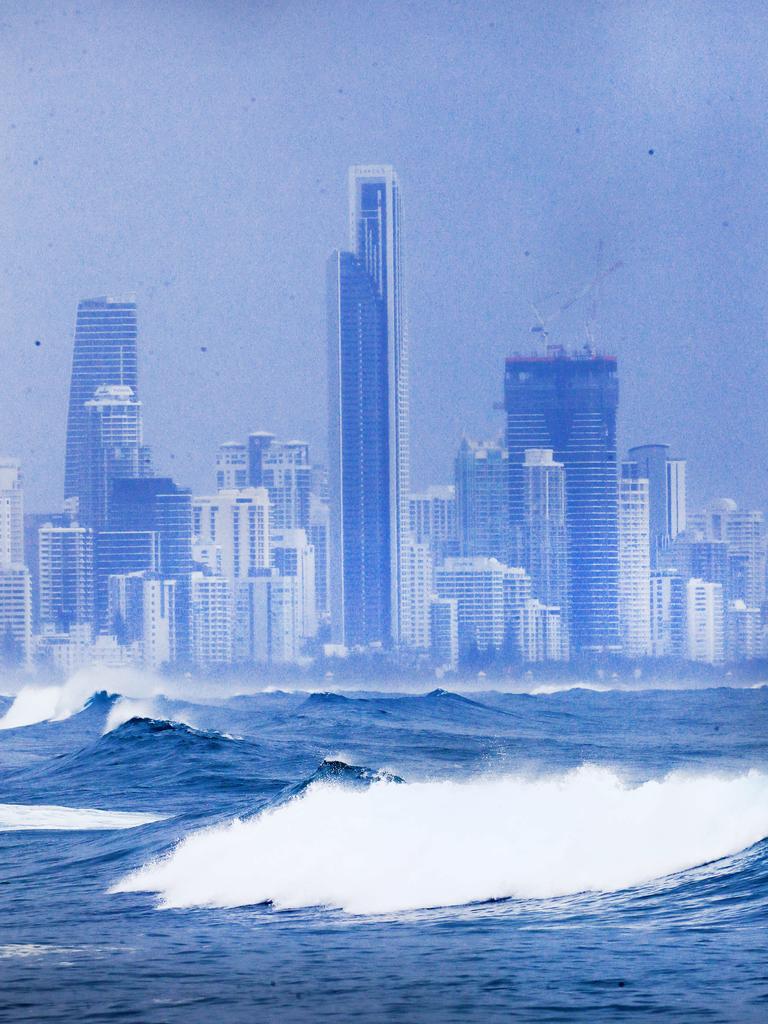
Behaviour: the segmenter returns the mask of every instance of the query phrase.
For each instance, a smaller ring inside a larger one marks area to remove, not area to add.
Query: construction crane
[[[592,279],[567,300],[561,304],[545,318],[535,304],[531,303],[531,307],[536,317],[537,322],[531,329],[531,333],[540,334],[544,340],[549,336],[549,325],[584,298],[593,293],[600,283],[617,270],[624,266],[623,261],[619,260],[601,270],[602,258],[602,241],[598,245],[597,265],[598,269]],[[586,326],[588,337],[591,343],[597,303],[593,302],[590,317]],[[554,292],[543,298],[540,303],[559,294]]]

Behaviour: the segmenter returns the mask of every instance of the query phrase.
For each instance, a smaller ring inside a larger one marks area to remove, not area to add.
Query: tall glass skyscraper
[[[134,397],[138,397],[137,378],[137,331],[136,304],[133,298],[100,297],[81,301],[78,306],[75,331],[67,426],[65,476],[65,498],[80,496],[87,458],[87,411],[84,404],[93,398],[99,385],[125,385],[132,389]]]
[[[399,600],[405,541],[409,526],[409,425],[407,340],[404,319],[400,245],[401,223],[399,188],[395,171],[389,166],[359,166],[349,169],[350,251],[333,254],[329,269],[329,473],[331,489],[332,579],[332,619],[335,640],[349,645],[398,642],[401,630]]]
[[[524,465],[526,448],[548,448],[565,468],[566,487],[571,626],[571,645],[574,653],[593,653],[619,649],[618,598],[618,489],[616,435],[618,384],[616,359],[586,349],[572,355],[558,348],[543,356],[515,356],[506,360],[505,385],[506,438],[509,472],[510,516],[513,535],[522,538],[524,522]]]

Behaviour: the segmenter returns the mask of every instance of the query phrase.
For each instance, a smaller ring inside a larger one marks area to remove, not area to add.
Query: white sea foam
[[[363,791],[329,783],[314,783],[304,794],[251,820],[238,820],[188,836],[165,859],[150,863],[119,882],[112,892],[158,892],[161,907],[236,906],[271,901],[278,908],[325,906],[363,914],[457,905],[504,897],[543,898],[586,891],[616,891],[733,854],[768,835],[768,775],[754,770],[734,778],[676,774],[631,788],[606,768],[584,767],[564,775],[538,780],[509,776],[464,782],[378,783]]]
[[[87,667],[76,672],[62,684],[40,685],[31,684],[24,687],[17,694],[12,705],[0,721],[0,729],[18,728],[46,721],[61,721],[80,711],[95,692],[104,690],[136,698],[150,698],[161,692],[161,681],[148,674],[127,669],[109,669],[102,667]]]
[[[164,816],[144,813],[111,811],[87,808],[74,808],[51,805],[21,805],[0,803],[0,832],[39,830],[69,831],[74,830],[119,830],[132,828],[164,819]]]

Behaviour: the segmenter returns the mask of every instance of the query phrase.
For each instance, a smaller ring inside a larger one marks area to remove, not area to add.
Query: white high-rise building
[[[401,610],[401,634],[400,641],[403,646],[414,649],[427,650],[430,645],[430,605],[432,597],[432,559],[429,545],[409,538],[403,543],[400,604]]]
[[[409,530],[414,539],[419,543],[425,543],[429,545],[434,565],[438,564],[448,557],[457,556],[458,550],[457,505],[454,485],[434,485],[427,488],[424,492],[411,494],[409,500]]]
[[[491,648],[502,649],[513,637],[517,643],[520,612],[531,595],[530,579],[523,569],[504,565],[494,558],[475,557],[471,558],[449,558],[435,572],[436,591],[439,598],[454,598],[457,602],[459,649],[462,657],[473,649],[484,651]]]
[[[77,526],[61,527],[46,524],[40,528],[38,549],[39,613],[41,626],[50,630],[67,632],[73,625],[91,625],[94,620],[93,567],[93,532],[89,529]]]
[[[315,550],[315,582],[316,606],[318,617],[326,621],[330,611],[330,511],[328,501],[312,493],[310,497],[310,513],[309,540]]]
[[[22,481],[19,460],[0,456],[0,566],[24,564],[23,525],[24,521]]]
[[[493,557],[505,563],[512,552],[509,506],[509,472],[508,453],[498,444],[491,442],[476,442],[463,438],[454,462],[456,489],[458,543],[461,557]]]
[[[635,463],[623,463],[619,485],[619,621],[623,651],[629,657],[647,657],[651,652],[650,565],[649,480],[636,475],[638,471]]]
[[[700,532],[705,541],[727,543],[729,599],[742,599],[749,607],[759,607],[766,598],[766,553],[767,547],[766,530],[763,512],[758,510],[741,510],[733,499],[721,498],[710,503],[703,512],[691,516],[691,527]]]
[[[312,468],[310,461],[308,444],[300,440],[278,441],[273,434],[263,431],[250,434],[248,446],[249,470],[249,487],[266,487],[269,494],[271,522],[275,529],[308,529],[309,521]]]
[[[557,606],[548,606],[533,597],[524,603],[520,611],[520,648],[522,660],[526,662],[543,662],[568,660],[568,640],[562,624],[561,609]]]
[[[673,540],[687,529],[686,496],[686,461],[681,459],[671,459],[669,446],[665,444],[647,444],[629,449],[629,458],[637,467],[636,476],[649,480],[649,531],[651,562],[653,568],[659,567],[662,555]]]
[[[688,660],[712,664],[721,664],[725,658],[725,632],[723,590],[722,585],[695,578],[687,580],[686,601],[686,652]]]
[[[32,627],[32,596],[30,574],[24,564],[24,529],[22,484],[19,460],[3,457],[0,460],[0,661],[10,666],[29,666],[32,659],[31,631]]]
[[[202,669],[231,663],[233,654],[232,623],[232,589],[229,579],[222,577],[208,576],[200,572],[193,572],[191,576],[191,652],[194,663]]]
[[[740,598],[729,602],[726,623],[727,634],[726,639],[726,648],[728,659],[737,661],[754,659],[762,654],[762,642],[761,609],[756,607],[750,607]]]
[[[235,580],[270,566],[270,528],[269,497],[265,487],[223,490],[213,496],[194,497],[192,503],[193,527],[193,540],[198,558],[206,557],[206,552],[221,568],[221,573],[233,586]],[[209,565],[212,572],[216,567]]]
[[[651,656],[658,658],[684,658],[686,651],[686,579],[674,569],[659,569],[651,572],[650,589]]]
[[[687,529],[686,466],[686,460],[676,459],[668,459],[666,463],[666,529],[669,540],[673,540]]]
[[[121,646],[132,647],[136,650],[136,660],[148,669],[155,670],[175,660],[176,652],[175,621],[176,593],[176,580],[164,579],[159,573],[151,571],[138,571],[133,573],[112,575],[108,580],[108,616],[111,623],[119,626],[117,640]]]
[[[301,626],[299,582],[297,576],[280,576],[276,569],[264,570],[261,574],[237,581],[235,591],[235,618],[234,653],[236,661],[270,664],[296,663],[301,658]]]
[[[458,602],[456,598],[443,598],[433,597],[430,606],[430,634],[432,657],[437,666],[447,671],[455,671],[458,666],[459,658],[458,613]]]
[[[23,564],[0,564],[0,663],[10,667],[30,666],[32,658],[32,605],[30,575],[28,570]]]
[[[80,467],[80,477],[78,481],[78,518],[80,525],[89,527],[96,531],[105,529],[109,523],[111,494],[114,481],[123,478],[135,478],[142,475],[142,458],[143,444],[141,403],[136,399],[132,387],[125,385],[102,385],[97,388],[93,398],[85,402],[85,458]]]
[[[229,490],[239,490],[247,487],[249,482],[249,468],[248,449],[247,445],[236,442],[224,442],[219,447],[216,460],[216,485],[218,491]]]
[[[315,637],[317,633],[317,618],[315,585],[316,575],[315,549],[308,541],[305,531],[301,529],[272,530],[271,539],[271,566],[276,569],[281,577],[296,577],[299,606],[299,634],[302,641]]]
[[[544,606],[560,608],[560,622],[564,656],[568,655],[569,607],[567,514],[565,469],[562,463],[555,461],[552,449],[526,449],[523,464],[523,542],[524,566],[530,576],[533,596]]]

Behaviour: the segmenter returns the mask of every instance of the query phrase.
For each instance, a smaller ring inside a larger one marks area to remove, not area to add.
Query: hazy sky
[[[79,297],[135,292],[139,303],[141,398],[158,468],[202,493],[212,488],[216,444],[261,429],[307,440],[325,458],[325,260],[333,247],[346,245],[346,168],[353,162],[392,162],[401,176],[406,223],[405,260],[411,344],[413,485],[450,480],[452,453],[462,434],[491,437],[501,429],[503,356],[535,345],[533,302],[548,317],[593,278],[601,241],[604,265],[623,262],[598,288],[598,346],[620,357],[622,446],[663,439],[689,460],[694,500],[727,493],[748,504],[768,505],[768,424],[766,331],[768,10],[763,2],[399,2],[110,2],[46,3],[0,2],[0,282],[0,451],[23,459],[29,508],[57,508],[61,498],[66,405],[75,310]],[[589,297],[549,324],[550,341],[583,345]]]

